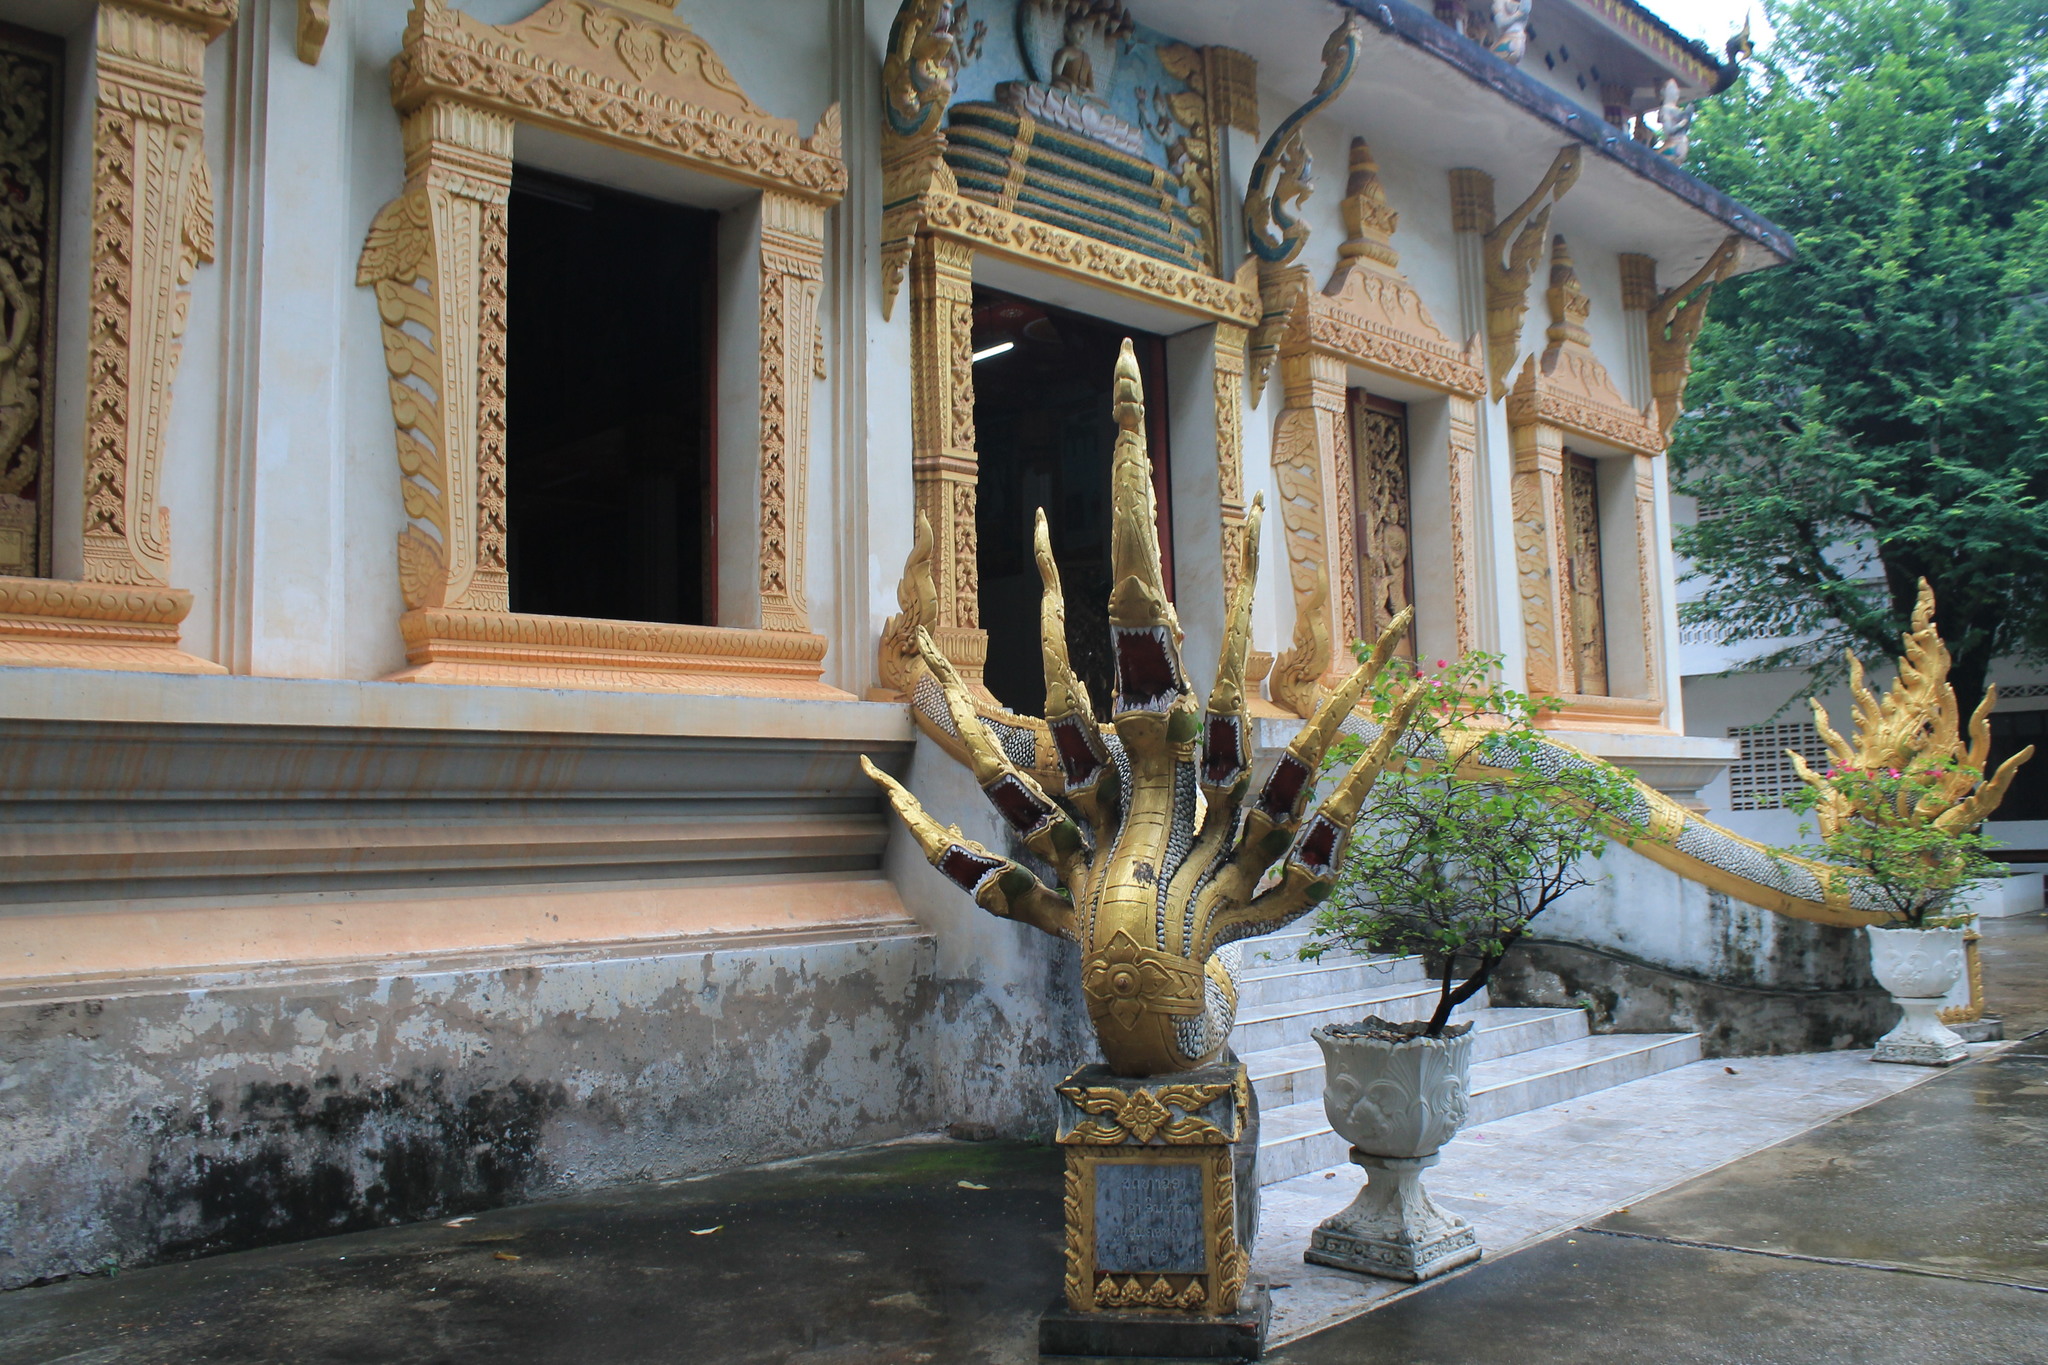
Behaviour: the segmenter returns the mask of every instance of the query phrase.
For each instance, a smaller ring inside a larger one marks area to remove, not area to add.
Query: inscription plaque
[[[1101,1162],[1095,1166],[1095,1269],[1115,1273],[1203,1273],[1207,1268],[1201,1165],[1190,1162],[1156,1163]]]

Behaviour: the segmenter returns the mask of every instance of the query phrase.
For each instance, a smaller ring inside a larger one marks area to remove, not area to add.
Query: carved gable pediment
[[[1585,323],[1591,307],[1580,285],[1563,237],[1554,238],[1551,284],[1548,295],[1552,319],[1546,350],[1526,360],[1506,403],[1510,426],[1540,423],[1636,454],[1657,454],[1665,447],[1662,433],[1652,416],[1653,406],[1639,411],[1628,402],[1591,349]]]
[[[1477,359],[1476,337],[1461,348],[1442,332],[1420,294],[1400,270],[1391,238],[1399,217],[1387,201],[1369,148],[1362,138],[1352,140],[1351,171],[1343,211],[1350,232],[1336,268],[1323,291],[1309,289],[1305,270],[1292,268],[1294,277],[1276,282],[1288,316],[1283,351],[1315,350],[1358,366],[1413,380],[1436,389],[1478,398],[1486,385]]]
[[[828,109],[809,138],[802,138],[794,121],[773,116],[749,99],[709,45],[665,8],[642,0],[550,0],[528,18],[500,28],[435,0],[417,0],[409,18],[403,52],[393,63],[393,103],[407,112],[435,96],[448,96],[530,123],[652,154],[727,178],[785,190],[830,204],[844,194],[838,106]]]
[[[1297,302],[1295,332],[1304,345],[1342,357],[1361,366],[1409,378],[1433,387],[1476,397],[1483,393],[1484,381],[1470,345],[1458,347],[1439,328],[1419,293],[1398,271],[1357,261],[1340,265],[1328,288],[1320,292],[1304,291]]]

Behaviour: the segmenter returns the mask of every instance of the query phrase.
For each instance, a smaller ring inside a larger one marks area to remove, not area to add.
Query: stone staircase
[[[1270,1184],[1346,1162],[1349,1146],[1330,1129],[1322,1110],[1323,1068],[1320,1048],[1308,1035],[1317,1025],[1355,1021],[1373,1013],[1398,1021],[1428,1018],[1435,1005],[1438,985],[1426,977],[1419,959],[1367,958],[1334,952],[1311,964],[1295,956],[1310,934],[1298,929],[1244,942],[1244,969],[1233,1046],[1251,1073],[1261,1109],[1260,1183]],[[1591,1034],[1583,1010],[1491,1007],[1482,989],[1452,1017],[1473,1022],[1476,1033],[1469,1126],[1587,1094],[1700,1059],[1698,1034]]]

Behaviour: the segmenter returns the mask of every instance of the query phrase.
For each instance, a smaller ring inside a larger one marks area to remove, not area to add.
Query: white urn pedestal
[[[1873,974],[1904,1012],[1900,1023],[1876,1042],[1873,1061],[1946,1067],[1968,1055],[1964,1040],[1937,1018],[1945,997],[1964,971],[1964,932],[1962,928],[1867,927]]]
[[[1480,1259],[1482,1250],[1468,1221],[1435,1205],[1422,1185],[1422,1172],[1439,1161],[1439,1151],[1465,1121],[1472,1042],[1469,1025],[1460,1025],[1456,1036],[1395,1040],[1316,1029],[1312,1034],[1325,1056],[1324,1110],[1334,1130],[1351,1144],[1351,1159],[1365,1170],[1368,1180],[1352,1204],[1314,1229],[1305,1261],[1414,1283]]]

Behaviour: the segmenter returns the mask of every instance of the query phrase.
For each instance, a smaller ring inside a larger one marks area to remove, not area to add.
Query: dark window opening
[[[2048,711],[2034,710],[2012,712],[1996,711],[1989,717],[1991,741],[1986,767],[1987,778],[2007,759],[2029,745],[2037,747],[2035,758],[2020,766],[2003,800],[1992,817],[1993,821],[2048,820],[2048,760],[2042,756],[2048,753]]]
[[[510,201],[507,348],[507,555],[512,610],[526,613],[705,625],[713,622],[713,322],[717,215],[523,170],[516,173]]]
[[[1035,509],[1044,507],[1065,601],[1069,656],[1101,719],[1107,719],[1113,678],[1106,607],[1110,589],[1111,461],[1115,438],[1114,369],[1123,338],[1132,339],[1145,389],[1149,447],[1167,589],[1172,593],[1171,524],[1168,494],[1163,341],[1159,337],[991,290],[975,289],[973,344],[977,353],[1009,346],[974,363],[975,423],[979,467],[977,514],[980,625],[990,635],[985,683],[1003,705],[1021,714],[1042,714],[1044,689],[1039,623],[1041,589],[1033,547]]]

